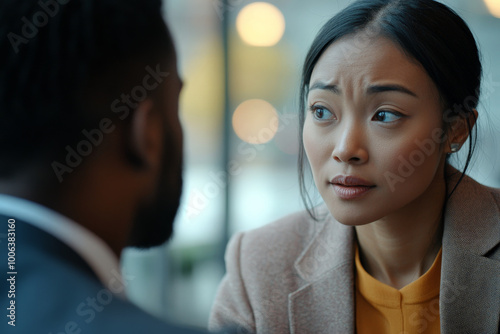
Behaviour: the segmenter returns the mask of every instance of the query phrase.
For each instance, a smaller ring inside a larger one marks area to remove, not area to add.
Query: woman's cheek
[[[317,137],[318,137],[318,133],[313,130],[311,123],[306,120],[304,127],[303,136],[304,149],[306,153],[306,155],[313,170],[318,166],[321,155],[323,149],[321,144]]]
[[[416,190],[427,185],[433,178],[439,162],[439,152],[433,152],[433,154],[427,154],[417,145],[416,141],[412,140],[398,145],[400,147],[393,147],[391,154],[386,156],[385,160],[385,165],[382,169],[382,176],[387,187],[393,192],[399,192],[412,189]]]

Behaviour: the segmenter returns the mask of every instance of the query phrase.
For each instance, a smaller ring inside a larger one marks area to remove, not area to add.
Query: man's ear
[[[469,114],[463,116],[454,121],[449,130],[447,144],[445,148],[445,153],[453,153],[460,149],[467,139],[475,125],[477,120],[478,114],[477,109],[472,109],[472,112],[468,113]],[[452,151],[452,147],[458,145],[458,148],[454,148],[456,149]]]
[[[139,103],[138,107],[133,112],[129,132],[128,150],[133,158],[141,167],[146,168],[156,167],[160,164],[163,141],[163,123],[159,113],[155,110],[153,101],[148,98]]]

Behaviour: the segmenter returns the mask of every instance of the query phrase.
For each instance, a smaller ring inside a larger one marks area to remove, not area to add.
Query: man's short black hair
[[[81,140],[82,130],[98,126],[99,120],[111,113],[110,107],[114,99],[119,98],[121,93],[126,93],[144,77],[146,66],[152,69],[172,56],[173,50],[171,38],[162,16],[162,0],[0,0],[0,178],[8,177],[35,159],[55,159],[64,155],[64,148]]]

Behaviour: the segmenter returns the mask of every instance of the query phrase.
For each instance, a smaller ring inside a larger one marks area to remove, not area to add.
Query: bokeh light
[[[485,3],[488,9],[491,14],[492,15],[498,18],[500,18],[500,0],[484,0]]]
[[[278,115],[274,107],[268,101],[257,99],[251,99],[240,104],[235,111],[232,119],[233,129],[240,139],[251,144],[263,144],[269,142],[275,136],[279,126],[279,120]]]
[[[267,101],[275,105],[282,105],[285,100],[290,98],[290,93],[295,90],[299,80],[294,72],[297,70],[302,59],[290,57],[293,50],[290,46],[285,43],[281,43],[277,46],[272,48],[258,48],[250,46],[238,39],[232,43],[233,46],[230,52],[229,60],[230,64],[229,73],[231,89],[231,98],[235,101],[243,101],[254,98],[259,98]]]
[[[281,39],[285,30],[285,20],[281,11],[273,5],[265,2],[254,2],[244,7],[239,13],[237,17],[236,24],[237,30],[243,41],[252,46],[272,46],[278,43]]]

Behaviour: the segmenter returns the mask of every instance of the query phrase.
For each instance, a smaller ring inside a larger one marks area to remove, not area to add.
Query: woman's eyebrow
[[[324,82],[315,82],[311,87],[310,85],[309,91],[318,89],[331,91],[332,93],[336,94],[340,94],[340,90],[337,85],[322,83]]]
[[[396,92],[400,92],[418,98],[417,94],[405,87],[401,85],[395,84],[391,84],[387,85],[373,85],[368,87],[367,92],[369,94],[374,94],[393,91]],[[320,82],[316,82],[310,86],[309,91],[320,89],[321,90],[326,90],[331,92],[335,94],[341,94],[341,91],[337,85]]]
[[[419,97],[413,92],[407,88],[403,86],[395,84],[391,84],[389,85],[374,85],[370,86],[367,90],[368,94],[375,94],[379,93],[395,91],[395,92],[399,92],[410,95],[417,98]]]

